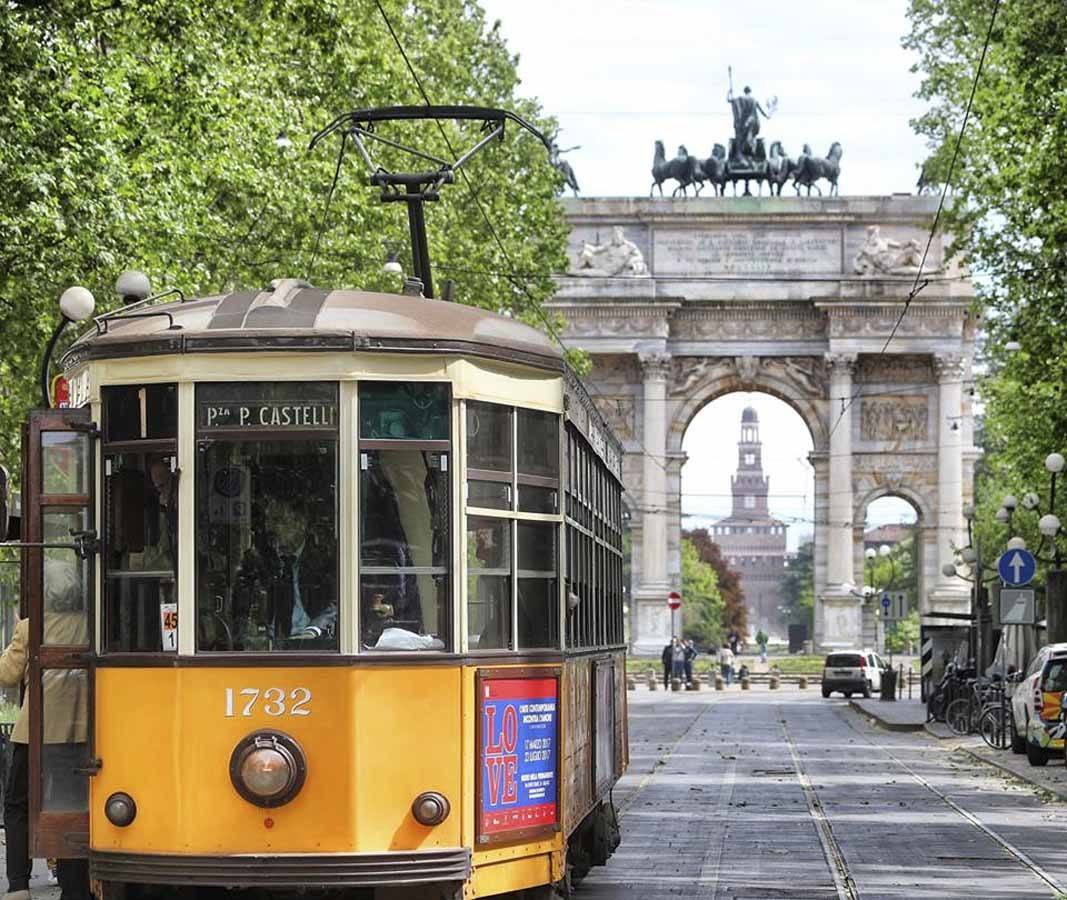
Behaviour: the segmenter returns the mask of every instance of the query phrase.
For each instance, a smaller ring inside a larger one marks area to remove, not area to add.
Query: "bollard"
[[[747,676],[742,678],[740,683],[741,687],[741,690],[746,691],[750,689],[750,680]]]
[[[779,687],[779,679],[777,675],[771,675],[769,679],[769,690],[777,690]]]
[[[798,678],[798,689],[803,690],[807,688],[808,684],[807,678],[803,675]]]
[[[721,675],[716,674],[714,677],[714,689],[717,691],[722,691],[724,688],[724,683],[723,679]]]
[[[682,683],[681,679],[676,677],[672,677],[670,682],[671,690],[675,692],[682,690]]]
[[[632,691],[636,690],[636,679],[632,676],[627,676],[626,682],[628,691]]]
[[[699,676],[694,674],[693,678],[686,686],[686,690],[691,691],[699,691],[701,687],[701,681]]]
[[[650,672],[647,677],[647,685],[649,690],[654,691],[658,690],[658,681],[654,674]]]

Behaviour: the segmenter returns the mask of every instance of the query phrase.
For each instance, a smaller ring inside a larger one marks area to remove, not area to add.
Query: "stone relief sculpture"
[[[926,397],[900,397],[892,399],[865,399],[862,404],[861,421],[861,436],[863,440],[875,441],[926,440],[928,433],[929,412]]]
[[[689,394],[692,389],[703,383],[722,377],[732,371],[732,366],[728,361],[714,358],[701,358],[683,357],[675,359],[672,383],[670,394],[676,396]]]
[[[855,258],[853,266],[855,273],[862,275],[916,275],[922,263],[923,250],[920,242],[914,238],[903,243],[883,238],[878,225],[872,225],[867,227],[867,236],[864,244]]]
[[[593,401],[600,413],[607,421],[620,439],[625,440],[633,439],[635,435],[636,411],[636,400],[631,394],[620,396],[593,396]]]
[[[625,237],[623,230],[620,226],[614,226],[611,241],[600,245],[584,241],[571,270],[572,274],[591,277],[603,277],[622,276],[626,277],[643,276],[647,277],[649,273],[641,252],[636,245]]]

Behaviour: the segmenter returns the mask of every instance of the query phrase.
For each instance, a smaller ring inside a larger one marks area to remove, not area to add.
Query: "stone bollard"
[[[747,676],[742,678],[740,684],[741,690],[746,691],[750,689],[750,680]]]
[[[769,690],[777,690],[779,687],[779,677],[776,675],[771,675],[769,679]]]
[[[686,686],[686,690],[691,691],[699,691],[701,687],[701,680],[698,675],[694,675],[692,679]]]
[[[658,690],[658,680],[652,672],[650,672],[647,677],[647,686],[650,691],[654,691]]]
[[[808,687],[808,682],[806,676],[800,676],[798,679],[798,689],[803,690]]]
[[[636,690],[636,679],[632,676],[627,676],[626,682],[628,691],[632,691]]]
[[[724,683],[723,679],[721,675],[716,674],[714,677],[714,689],[717,691],[722,691],[724,688]]]
[[[670,682],[671,690],[678,693],[682,688],[682,682],[680,678],[672,677]]]

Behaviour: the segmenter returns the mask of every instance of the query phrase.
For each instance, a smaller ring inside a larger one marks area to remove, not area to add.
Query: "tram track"
[[[780,705],[775,705],[775,713],[791,757],[796,776],[806,799],[809,813],[814,822],[816,829],[831,875],[838,900],[858,900],[859,895],[842,849],[834,834],[832,826],[820,799],[817,791],[804,769],[796,743],[790,731]]]
[[[1067,895],[1067,885],[1057,879],[1034,861],[1031,857],[994,829],[985,824],[975,815],[961,806],[884,746],[874,741],[851,721],[849,715],[842,715],[842,719],[848,727],[868,744],[878,750],[916,782],[931,793],[969,824],[990,839],[1051,890],[1056,897]]]

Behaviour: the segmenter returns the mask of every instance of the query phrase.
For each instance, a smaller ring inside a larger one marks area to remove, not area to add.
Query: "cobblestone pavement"
[[[631,770],[615,791],[624,842],[606,867],[594,870],[576,892],[576,900],[655,900],[672,897],[724,900],[855,898],[1022,898],[1067,896],[1067,855],[1061,851],[1067,820],[1067,805],[924,733],[891,733],[876,727],[842,700],[824,700],[815,692],[753,690],[747,693],[662,693],[642,689],[629,693]]]

